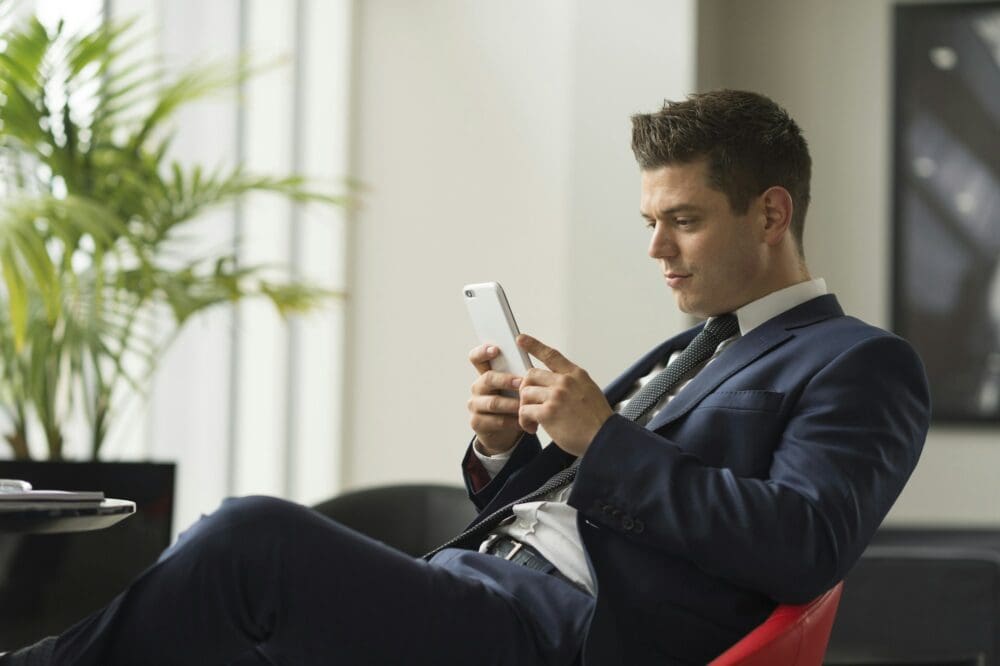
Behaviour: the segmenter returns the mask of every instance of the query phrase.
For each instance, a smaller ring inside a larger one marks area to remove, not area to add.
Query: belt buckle
[[[481,545],[480,551],[482,552],[491,554],[491,549],[495,544],[501,535],[498,533],[490,533]]]
[[[504,560],[511,561],[516,554],[524,548],[524,546],[521,542],[511,539],[511,541],[514,541],[514,546],[508,554],[504,556]]]

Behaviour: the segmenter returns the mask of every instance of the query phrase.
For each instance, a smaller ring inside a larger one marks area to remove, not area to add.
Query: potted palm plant
[[[62,28],[47,29],[35,18],[9,32],[0,59],[0,164],[4,202],[0,206],[0,355],[0,401],[10,422],[5,437],[17,459],[30,457],[28,419],[37,417],[50,459],[62,458],[65,420],[75,402],[82,402],[89,421],[91,458],[98,458],[122,392],[142,389],[170,339],[193,315],[208,308],[256,296],[268,298],[282,314],[310,309],[327,293],[303,283],[269,279],[263,267],[241,266],[232,253],[213,249],[191,260],[177,259],[186,251],[185,227],[208,208],[231,202],[248,192],[265,191],[302,201],[341,203],[340,199],[309,192],[298,176],[274,178],[249,175],[239,166],[211,172],[169,161],[170,121],[181,106],[235,84],[246,72],[246,66],[193,68],[165,80],[148,64],[125,63],[128,24],[105,24],[83,34],[64,34]],[[166,311],[172,323],[165,332],[155,314]]]
[[[248,175],[240,165],[211,171],[170,159],[171,120],[183,105],[237,84],[249,71],[245,63],[194,68],[170,74],[153,62],[130,62],[128,45],[133,33],[128,23],[106,23],[77,34],[28,18],[7,31],[0,42],[0,409],[6,417],[3,436],[18,463],[0,463],[0,475],[32,479],[21,471],[34,451],[45,449],[48,461],[62,461],[69,417],[82,409],[87,418],[90,460],[97,461],[125,396],[144,392],[165,348],[190,318],[206,309],[252,297],[268,298],[282,315],[308,310],[331,293],[258,266],[243,266],[231,251],[192,248],[186,230],[207,209],[229,203],[250,192],[269,192],[299,201],[338,205],[343,199],[310,192],[301,178]],[[72,489],[99,489],[134,498],[146,488],[149,502],[172,498],[173,468],[154,465],[151,481],[138,481],[139,467],[132,463],[121,473],[125,486],[117,486],[105,471],[94,481],[85,476],[88,465],[77,465],[69,472],[53,471],[70,463],[46,462],[47,470],[31,474],[41,484]],[[0,621],[8,629],[27,609],[11,602],[17,613]],[[154,509],[170,531],[170,511],[157,503]],[[116,566],[116,576],[132,576],[135,572]],[[11,600],[19,594],[6,589],[3,598]],[[155,557],[156,545],[139,559]],[[94,593],[89,603],[107,601]],[[43,551],[59,550],[49,541]],[[47,631],[60,629],[58,618]],[[45,446],[31,442],[39,434]],[[0,13],[12,5],[0,2]]]

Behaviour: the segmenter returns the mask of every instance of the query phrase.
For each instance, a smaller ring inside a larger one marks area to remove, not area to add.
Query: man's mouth
[[[668,285],[672,288],[676,288],[682,285],[684,281],[690,277],[690,274],[685,274],[674,272],[669,272],[664,274]]]

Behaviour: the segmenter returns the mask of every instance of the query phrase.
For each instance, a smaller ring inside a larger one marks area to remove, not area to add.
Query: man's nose
[[[661,223],[657,223],[651,236],[647,254],[653,259],[677,256],[677,247],[665,225]]]

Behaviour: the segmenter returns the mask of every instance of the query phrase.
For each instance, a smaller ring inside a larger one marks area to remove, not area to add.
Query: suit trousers
[[[239,665],[408,665],[571,664],[577,661],[594,603],[593,598],[563,580],[481,553],[451,549],[442,551],[429,563],[398,552],[299,505],[265,496],[225,500],[217,511],[193,524],[157,561],[108,606],[57,637],[52,664],[77,666],[234,664]]]

